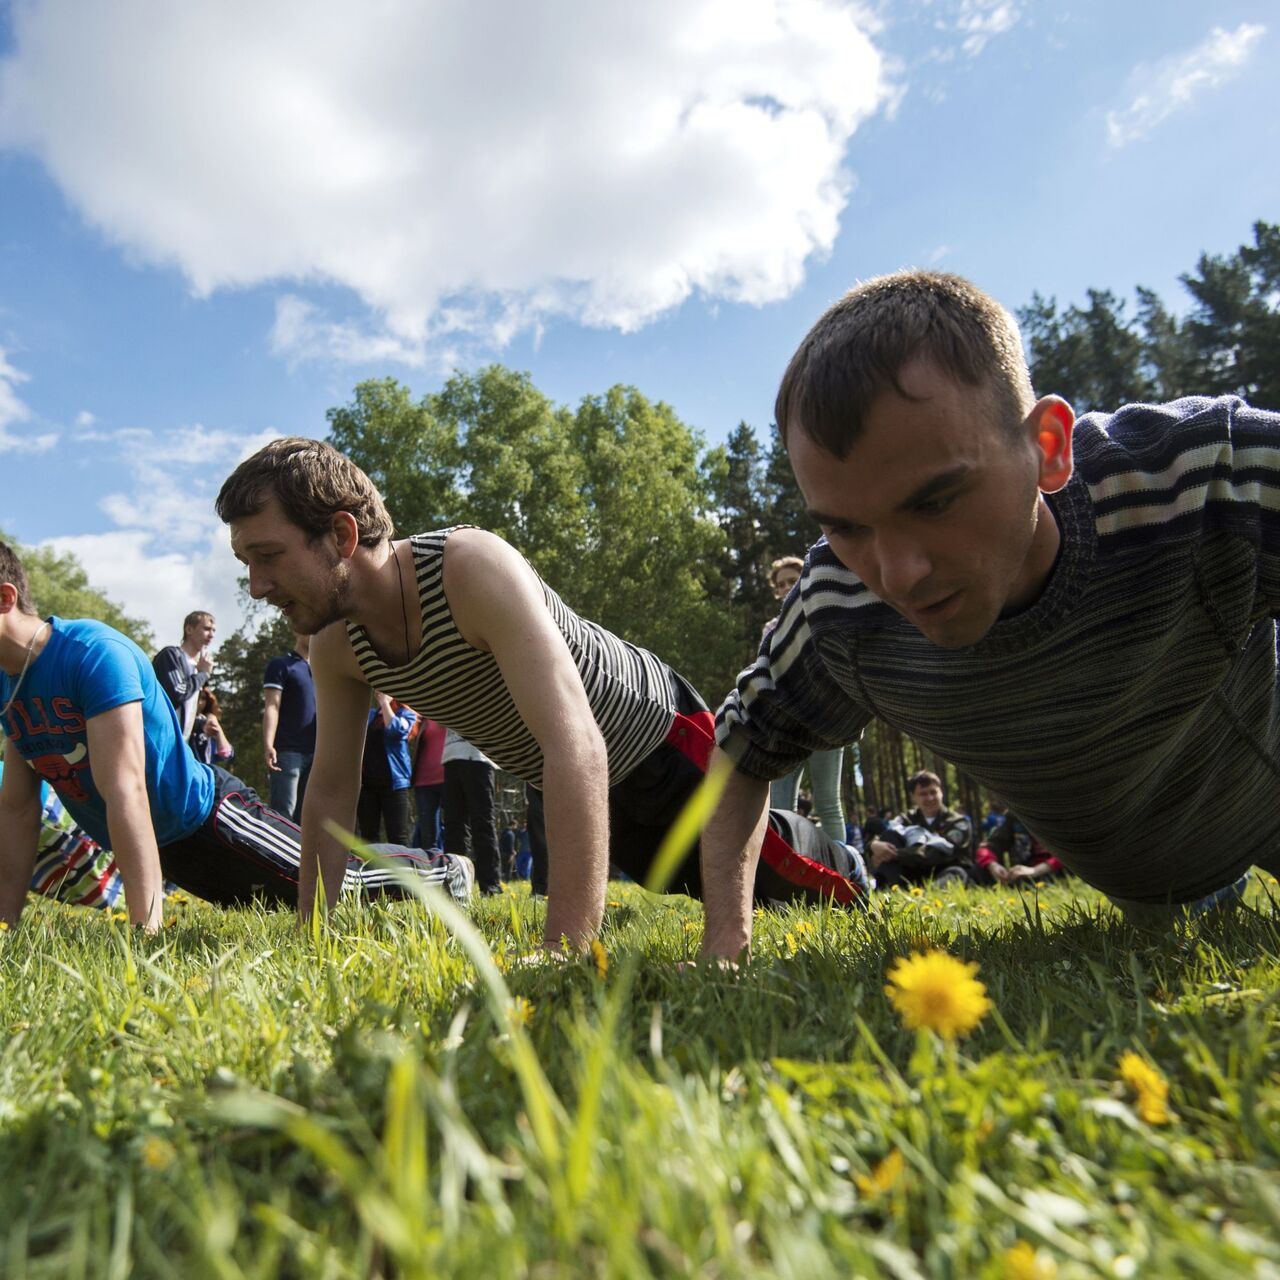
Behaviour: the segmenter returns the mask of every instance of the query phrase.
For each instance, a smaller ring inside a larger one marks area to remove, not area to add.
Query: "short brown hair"
[[[771,564],[768,574],[768,580],[771,585],[775,585],[778,574],[785,568],[793,568],[798,572],[802,572],[804,561],[798,556],[785,556],[774,560]]]
[[[225,523],[259,513],[274,494],[290,521],[305,531],[310,540],[327,533],[333,516],[341,511],[351,514],[356,521],[360,545],[374,546],[391,536],[394,526],[377,489],[361,469],[326,442],[298,437],[287,437],[273,440],[240,464],[225,481],[216,500],[216,512]]]
[[[941,790],[943,789],[942,782],[937,774],[929,770],[921,770],[910,776],[907,782],[908,794],[913,794],[917,787],[935,785]]]
[[[881,276],[855,286],[817,321],[793,356],[782,379],[775,405],[775,419],[785,447],[789,431],[797,425],[818,445],[842,460],[860,435],[865,416],[878,396],[891,389],[909,400],[898,379],[903,366],[914,357],[926,357],[959,382],[974,387],[989,385],[1011,434],[1030,411],[1034,398],[1017,324],[1006,309],[967,280],[953,274],[916,270]]]
[[[183,630],[182,634],[184,639],[193,626],[203,619],[207,619],[211,622],[215,621],[214,615],[207,611],[201,610],[196,610],[189,613],[183,620]]]
[[[15,551],[4,541],[0,540],[0,583],[6,582],[14,586],[17,594],[17,608],[22,614],[35,615],[37,611],[31,599],[29,584],[25,569]]]

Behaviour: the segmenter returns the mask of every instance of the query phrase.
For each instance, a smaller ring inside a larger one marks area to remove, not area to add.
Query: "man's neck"
[[[198,638],[193,637],[189,637],[184,639],[180,647],[185,654],[194,661],[200,654],[202,646]]]
[[[21,672],[47,645],[49,628],[46,621],[37,616],[19,613],[15,610],[8,615],[3,632],[0,636],[0,669],[15,679]]]
[[[395,544],[388,540],[370,548],[358,547],[350,562],[349,594],[344,616],[374,635],[389,625],[388,619],[394,619],[397,631],[401,626],[400,593],[400,580],[395,559]]]

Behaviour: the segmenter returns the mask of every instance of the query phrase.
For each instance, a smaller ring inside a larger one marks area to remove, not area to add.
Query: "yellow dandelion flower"
[[[528,999],[522,996],[517,996],[511,1001],[510,1014],[513,1023],[522,1026],[528,1026],[532,1019],[534,1006]]]
[[[924,889],[918,885],[911,886],[909,891],[912,896],[919,897],[924,896]]]
[[[789,956],[794,956],[797,951],[797,942],[795,936],[792,932],[788,931],[784,936],[784,940],[787,950]]]
[[[622,905],[621,901],[617,900],[609,900],[606,905],[611,908],[617,908]]]
[[[598,938],[591,941],[590,948],[598,977],[602,979],[607,975],[609,964],[609,957],[602,943]]]
[[[1140,1118],[1149,1125],[1164,1125],[1169,1123],[1172,1117],[1168,1107],[1168,1082],[1160,1072],[1139,1055],[1127,1050],[1121,1057],[1119,1063],[1119,1076],[1133,1091],[1136,1097],[1136,1109]]]
[[[0,921],[0,932],[9,930],[10,926],[8,921]]]
[[[963,962],[942,951],[934,950],[926,953],[899,958],[890,972],[886,993],[909,1029],[929,1028],[949,1040],[970,1031],[978,1025],[992,1006],[984,985],[976,979],[977,963]]]
[[[872,1171],[870,1175],[854,1174],[854,1181],[860,1193],[865,1197],[869,1198],[891,1190],[897,1183],[903,1174],[905,1162],[901,1152],[895,1149],[883,1158]]]
[[[171,1144],[158,1136],[150,1135],[141,1144],[140,1153],[142,1162],[147,1168],[160,1171],[169,1167],[176,1157],[176,1152]]]
[[[890,888],[891,893],[897,893],[901,892],[901,886],[897,883],[893,883]]]
[[[1003,1280],[1053,1280],[1057,1273],[1056,1263],[1050,1258],[1042,1255],[1026,1241],[1019,1241],[1003,1255]]]

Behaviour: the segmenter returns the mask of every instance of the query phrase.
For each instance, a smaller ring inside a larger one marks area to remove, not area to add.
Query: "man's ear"
[[[340,511],[331,516],[331,532],[335,540],[335,548],[341,559],[350,559],[359,544],[359,532],[357,523],[352,513]]]
[[[1051,493],[1061,490],[1069,481],[1073,472],[1072,437],[1075,419],[1074,413],[1069,403],[1059,396],[1046,396],[1037,401],[1027,420],[1029,430],[1033,433],[1039,454],[1039,487],[1042,492]]]

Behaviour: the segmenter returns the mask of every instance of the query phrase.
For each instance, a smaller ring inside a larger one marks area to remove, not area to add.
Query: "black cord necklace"
[[[402,616],[405,652],[405,665],[409,663],[410,657],[409,630],[407,618],[407,607],[405,601],[402,572],[398,552],[393,544],[393,558],[396,565]]]

